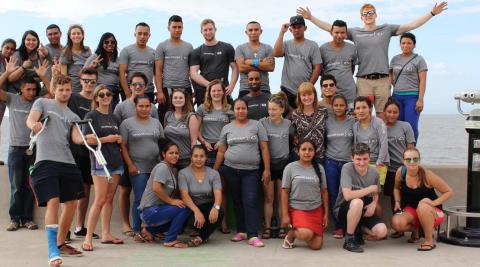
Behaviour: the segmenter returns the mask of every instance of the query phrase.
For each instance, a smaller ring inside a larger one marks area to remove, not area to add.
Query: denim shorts
[[[121,166],[120,166],[116,168],[110,169],[112,168],[108,168],[108,170],[111,176],[112,175],[117,174],[122,175],[124,171],[124,168],[122,164]],[[91,171],[91,175],[93,176],[97,176],[106,177],[106,174],[103,168],[101,169],[92,169]]]

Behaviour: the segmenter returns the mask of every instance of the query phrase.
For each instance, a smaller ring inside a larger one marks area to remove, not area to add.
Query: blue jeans
[[[231,196],[233,201],[237,228],[237,232],[242,233],[247,233],[248,238],[254,237],[258,236],[258,228],[260,224],[260,216],[258,207],[258,200],[260,184],[259,170],[242,170],[224,166],[221,170],[222,174],[227,184],[228,192]]]
[[[176,206],[172,205],[165,204],[161,204],[143,209],[140,215],[141,218],[146,225],[148,225],[147,229],[150,233],[154,235],[157,233],[167,231],[167,235],[165,239],[165,243],[173,241],[177,239],[177,235],[181,233],[191,212],[189,208],[180,208]]]
[[[400,104],[400,109],[399,120],[409,122],[413,130],[416,142],[418,139],[418,134],[419,136],[418,128],[418,124],[420,113],[416,112],[415,107],[416,107],[416,103],[418,100],[418,95],[403,95],[393,94],[393,98],[399,102]]]
[[[341,172],[343,165],[348,162],[338,161],[326,157],[324,163],[324,167],[326,175],[327,186],[329,202],[329,209],[335,224],[335,229],[345,228],[343,227],[345,226],[341,224],[335,216],[333,211],[337,197],[338,197],[340,184]]]
[[[31,221],[32,219],[34,200],[32,191],[29,182],[29,166],[33,164],[34,160],[34,156],[28,156],[25,152],[28,147],[18,146],[10,146],[8,153],[8,168],[10,184],[10,202],[9,213],[12,220],[19,222],[20,220],[27,221]]]
[[[134,194],[134,201],[131,208],[132,223],[132,227],[135,232],[140,232],[141,228],[141,224],[140,213],[138,210],[138,207],[140,203],[143,193],[145,190],[150,174],[148,173],[141,173],[139,174],[134,176],[130,176],[130,180],[132,185],[132,187]]]

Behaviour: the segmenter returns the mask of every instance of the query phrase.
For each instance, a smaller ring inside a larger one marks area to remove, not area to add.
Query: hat
[[[303,17],[298,15],[296,16],[294,16],[290,18],[290,26],[297,25],[301,25],[305,26],[305,21]]]

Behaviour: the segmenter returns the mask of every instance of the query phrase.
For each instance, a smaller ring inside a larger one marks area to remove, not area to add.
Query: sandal
[[[188,246],[191,247],[196,247],[200,246],[203,242],[202,238],[198,236],[195,237],[188,242]]]
[[[434,244],[431,245],[431,244],[422,243],[418,249],[417,247],[417,251],[430,251],[436,248],[436,245]]]
[[[263,233],[262,234],[262,239],[270,239],[272,236],[271,228],[265,228]]]
[[[83,251],[89,252],[93,251],[93,247],[92,244],[84,243],[83,243],[81,247]]]
[[[141,235],[143,236],[146,241],[147,242],[151,243],[155,241],[155,239],[153,235],[145,228],[144,227],[141,231]]]
[[[288,239],[288,235],[286,235],[283,242],[282,247],[282,248],[287,249],[293,249],[294,247],[293,240],[291,243]]]
[[[188,248],[188,244],[182,242],[178,240],[174,240],[174,241],[166,243],[163,243],[164,248],[165,247],[172,248]]]
[[[115,239],[102,241],[101,240],[101,244],[110,244],[119,245],[124,244],[124,241],[123,240],[118,238],[113,238]]]
[[[154,237],[160,240],[164,240],[165,239],[165,235],[163,233],[159,232],[157,233],[153,236],[156,236]]]
[[[287,236],[287,230],[284,228],[280,228],[278,236],[278,238],[283,239]]]
[[[419,233],[417,232],[412,232],[410,238],[406,241],[409,243],[416,243],[420,240],[419,235]]]
[[[263,247],[265,246],[261,239],[260,239],[257,237],[253,237],[248,240],[248,244],[255,247]]]
[[[123,231],[122,234],[129,237],[133,237],[135,236],[135,232],[132,230],[126,230],[128,231]]]
[[[219,230],[221,233],[226,234],[230,234],[231,232],[231,230],[227,227],[220,227]]]
[[[135,233],[134,237],[133,238],[134,242],[140,243],[144,243],[147,242],[147,241],[144,236],[140,233]]]
[[[61,257],[60,256],[56,256],[48,260],[48,262],[49,266],[60,267],[63,262]]]
[[[405,233],[396,231],[394,232],[390,235],[390,238],[396,239],[404,236],[404,234]]]
[[[238,233],[232,237],[231,240],[233,242],[239,242],[247,239],[247,237],[246,233]]]

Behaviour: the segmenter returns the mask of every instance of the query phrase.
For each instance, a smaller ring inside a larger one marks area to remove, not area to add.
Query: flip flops
[[[435,244],[429,245],[431,244],[422,243],[418,249],[417,247],[417,251],[430,251],[436,248],[436,245]]]
[[[126,236],[131,237],[135,236],[135,232],[132,230],[126,230],[128,231],[123,231],[122,234]]]
[[[123,240],[118,238],[115,238],[111,240],[101,241],[101,244],[110,244],[119,245],[124,244],[124,241]]]
[[[175,240],[174,241],[166,243],[163,243],[163,246],[169,248],[188,248],[188,245],[187,244],[182,242],[183,241]]]

